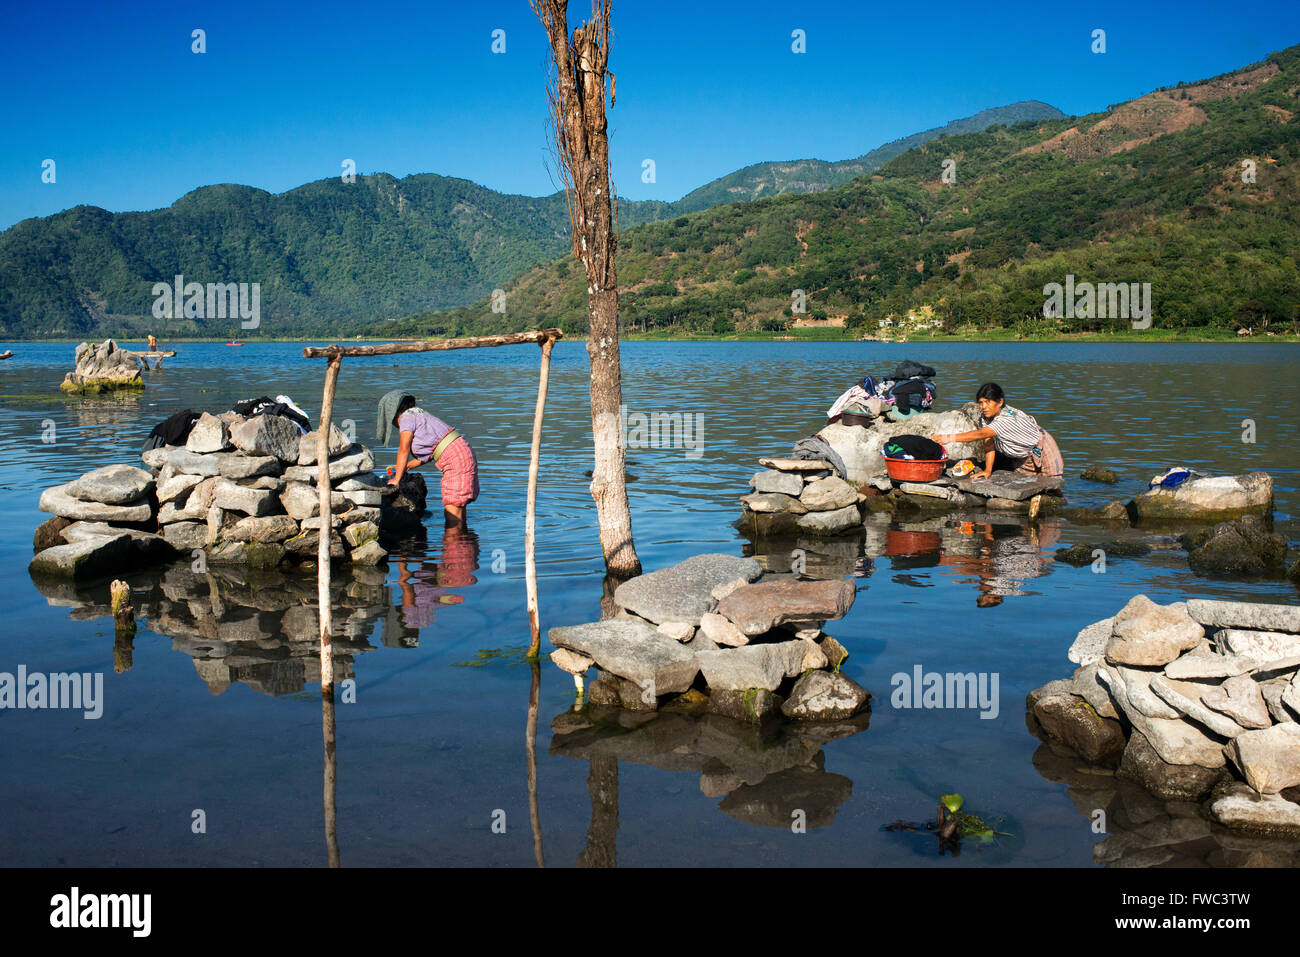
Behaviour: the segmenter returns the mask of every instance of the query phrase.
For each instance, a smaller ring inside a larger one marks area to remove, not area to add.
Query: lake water
[[[1191,575],[1182,550],[1161,539],[1148,557],[1111,559],[1104,575],[1052,561],[1055,548],[1106,537],[1099,529],[1047,521],[1031,536],[1014,523],[875,525],[866,537],[809,552],[809,571],[857,575],[858,598],[848,617],[825,628],[851,651],[843,670],[875,696],[869,720],[832,729],[790,727],[764,736],[722,719],[664,715],[611,730],[572,714],[572,679],[544,662],[537,691],[536,786],[530,798],[527,732],[534,671],[518,655],[529,639],[523,577],[524,498],[539,349],[518,347],[344,361],[335,412],[372,448],[377,396],[400,386],[470,437],[480,462],[481,498],[469,508],[471,536],[444,536],[439,519],[377,571],[337,574],[340,677],[355,676],[355,702],[337,704],[337,798],[331,824],[343,865],[830,865],[939,866],[1295,863],[1298,845],[1231,835],[1208,825],[1171,844],[1168,820],[1196,814],[1053,755],[1024,728],[1024,694],[1073,670],[1064,653],[1079,630],[1143,592],[1160,603],[1196,596],[1293,603],[1297,590],[1285,581],[1214,581]],[[103,464],[133,462],[151,426],[182,407],[222,411],[241,398],[288,393],[316,420],[324,363],[301,358],[301,345],[185,345],[139,396],[65,400],[57,388],[72,359],[73,345],[20,343],[0,368],[2,672],[103,672],[104,716],[94,721],[72,711],[0,711],[0,860],[12,865],[325,865],[321,707],[313,651],[315,578],[175,568],[130,575],[141,626],[131,649],[115,648],[106,587],[37,589],[26,571],[40,490]],[[939,405],[956,406],[990,378],[1055,435],[1063,451],[1072,505],[1131,498],[1154,474],[1179,463],[1217,471],[1269,470],[1277,485],[1276,528],[1296,540],[1300,347],[1259,345],[624,343],[624,395],[629,411],[702,415],[699,447],[629,450],[630,495],[637,550],[648,571],[706,551],[743,554],[753,546],[733,525],[758,456],[782,452],[824,423],[824,409],[855,379],[911,357],[938,367]],[[599,618],[603,569],[586,471],[592,466],[585,347],[561,342],[554,352],[539,491],[537,543],[543,628]],[[923,670],[998,674],[997,709],[904,710],[891,706],[891,675]],[[892,822],[932,819],[940,795],[954,792],[1007,836],[940,857],[934,834],[883,829]],[[1078,480],[1085,464],[1110,465],[1122,474],[1116,488]],[[1106,810],[1109,834],[1093,833],[1091,812]],[[789,555],[769,548],[761,558],[776,567]],[[1242,442],[1244,419],[1254,420],[1255,443]],[[791,827],[793,810],[805,812],[806,830]]]

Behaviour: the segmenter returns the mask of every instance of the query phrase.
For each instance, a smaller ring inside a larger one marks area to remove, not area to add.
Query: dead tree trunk
[[[531,0],[532,7],[546,29],[556,69],[555,84],[549,90],[558,164],[565,187],[572,230],[572,251],[584,265],[588,278],[590,393],[594,443],[594,469],[590,490],[596,505],[602,549],[608,571],[625,577],[641,573],[634,546],[625,482],[625,458],[620,417],[621,393],[616,262],[617,230],[609,171],[609,154],[605,111],[606,79],[612,108],[614,101],[614,75],[608,72],[611,0],[593,0],[592,17],[569,37],[567,23],[567,0]]]

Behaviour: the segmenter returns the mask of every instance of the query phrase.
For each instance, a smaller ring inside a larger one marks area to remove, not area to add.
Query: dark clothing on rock
[[[934,461],[944,458],[944,451],[941,445],[926,437],[917,435],[899,435],[887,441],[883,449],[887,457],[910,459],[925,461]]]
[[[200,414],[189,408],[172,415],[155,426],[143,446],[142,451],[163,447],[164,445],[180,446],[185,444],[192,429]]]
[[[915,377],[924,377],[928,378],[937,375],[936,370],[932,367],[915,362],[909,359],[905,359],[896,366],[893,378],[900,380]]]
[[[248,417],[266,414],[278,415],[288,418],[296,424],[305,432],[310,432],[312,427],[310,420],[287,404],[265,396],[255,399],[243,400],[234,404],[231,410],[240,415]]]

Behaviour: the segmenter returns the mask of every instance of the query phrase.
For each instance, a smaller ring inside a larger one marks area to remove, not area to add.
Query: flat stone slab
[[[951,499],[950,488],[936,484],[926,484],[910,482],[903,482],[898,486],[903,493],[921,496],[942,499]]]
[[[374,467],[374,457],[369,449],[358,444],[353,444],[345,454],[329,459],[328,471],[331,481],[348,478],[363,473],[372,471]],[[313,484],[318,480],[319,464],[310,466],[293,466],[285,470],[284,476],[287,481],[309,483]]]
[[[1026,473],[998,471],[987,478],[977,479],[962,479],[955,482],[956,487],[963,491],[989,498],[1001,498],[1013,501],[1022,501],[1045,492],[1060,490],[1064,485],[1064,477],[1042,477]]]
[[[134,504],[116,505],[78,499],[68,492],[71,483],[49,488],[42,492],[38,505],[39,510],[76,521],[139,522],[148,522],[153,514],[151,505],[147,499]]]
[[[132,556],[133,549],[131,537],[124,533],[114,535],[90,536],[69,544],[54,546],[37,554],[29,565],[29,573],[34,576],[80,579],[111,574],[119,570]]]
[[[755,473],[750,480],[750,485],[757,493],[778,493],[798,497],[803,489],[804,481],[800,474],[770,469],[766,471]]]
[[[759,458],[759,464],[770,469],[774,469],[787,472],[805,472],[829,470],[833,472],[835,467],[830,463],[822,460],[807,460],[788,458]]]
[[[1300,605],[1269,604],[1205,599],[1190,599],[1187,603],[1187,610],[1193,619],[1209,627],[1300,633]]]
[[[856,593],[852,582],[847,579],[815,581],[803,581],[792,578],[747,585],[737,589],[719,603],[717,613],[733,621],[747,636],[761,634],[779,625],[816,623],[818,628],[824,621],[843,617],[852,606]]]
[[[1300,805],[1290,801],[1278,794],[1259,795],[1246,784],[1235,783],[1213,799],[1209,809],[1210,815],[1224,825],[1229,827],[1270,832],[1278,832],[1300,835]]]
[[[741,496],[740,500],[749,511],[761,513],[788,513],[799,515],[806,513],[809,509],[799,499],[785,494],[772,492],[770,493],[756,492]]]
[[[119,464],[93,469],[65,486],[67,494],[77,499],[111,505],[128,505],[145,498],[154,487],[154,481],[150,472],[132,466]]]
[[[714,602],[711,593],[714,588],[741,579],[752,582],[762,574],[762,566],[752,558],[744,558],[717,553],[709,553],[692,557],[676,565],[638,576],[618,586],[614,595],[615,604],[656,624],[671,621],[699,626],[702,615],[712,610]]]
[[[793,677],[801,672],[806,649],[803,641],[795,639],[787,642],[745,645],[741,647],[702,652],[695,656],[698,666],[711,690],[741,691],[756,688],[774,691],[786,677]]]
[[[1262,659],[1278,659],[1291,656],[1300,655],[1300,635],[1274,632],[1228,629],[1219,632],[1216,637],[1221,647],[1234,654],[1240,654]]]
[[[1285,656],[1277,659],[1263,659],[1248,655],[1220,655],[1198,649],[1183,655],[1165,666],[1165,673],[1168,678],[1186,679],[1226,678],[1238,675],[1272,671],[1300,666],[1300,655]]]
[[[659,633],[649,624],[631,619],[616,618],[576,626],[551,628],[548,633],[552,645],[579,653],[595,661],[602,670],[633,681],[655,696],[685,691],[689,688],[700,668],[696,655],[675,640]]]

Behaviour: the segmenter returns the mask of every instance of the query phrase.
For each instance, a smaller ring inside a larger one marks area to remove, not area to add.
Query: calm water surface
[[[666,715],[613,730],[571,715],[572,680],[547,663],[540,671],[536,804],[541,849],[530,822],[526,731],[532,672],[517,653],[529,640],[523,581],[523,511],[538,350],[516,348],[346,361],[335,409],[372,448],[377,396],[401,386],[472,438],[484,494],[470,509],[472,536],[446,536],[436,521],[377,571],[342,575],[336,591],[340,668],[356,679],[356,702],[337,705],[337,838],[343,865],[457,865],[676,865],[1095,866],[1095,862],[1222,865],[1286,861],[1296,846],[1205,833],[1170,846],[1161,822],[1188,813],[1054,756],[1024,729],[1024,694],[1072,669],[1064,654],[1079,628],[1113,613],[1139,590],[1161,603],[1193,596],[1296,602],[1288,583],[1211,581],[1190,575],[1182,550],[1163,542],[1145,559],[1113,559],[1101,575],[1051,561],[1055,548],[1106,537],[1096,529],[1049,521],[1033,536],[999,521],[884,523],[847,542],[759,544],[758,557],[775,568],[806,544],[810,571],[857,575],[858,597],[849,617],[826,628],[852,652],[843,669],[875,695],[868,722],[758,734],[721,719]],[[130,576],[142,624],[132,649],[115,648],[106,588],[36,587],[26,572],[40,491],[99,465],[134,461],[151,425],[184,406],[221,412],[240,398],[288,393],[316,419],[324,363],[301,359],[301,345],[186,345],[139,397],[64,400],[57,389],[74,347],[20,343],[0,369],[2,617],[0,671],[104,672],[105,714],[95,721],[70,711],[0,711],[0,862],[25,865],[324,865],[321,709],[313,655],[315,579],[220,570],[196,576],[184,565]],[[628,343],[623,348],[625,401],[631,411],[703,414],[702,455],[680,447],[629,451],[636,546],[648,571],[705,551],[751,554],[754,545],[733,526],[755,461],[818,429],[833,398],[861,374],[888,371],[905,355],[939,367],[940,405],[951,408],[992,378],[1059,439],[1075,505],[1132,497],[1154,473],[1180,463],[1217,471],[1267,469],[1277,481],[1276,528],[1296,540],[1298,346],[958,344]],[[554,354],[539,493],[538,552],[543,627],[599,618],[603,569],[585,471],[591,468],[586,354],[581,343],[559,343]],[[998,712],[893,709],[890,677],[919,665],[928,671],[998,673]],[[941,858],[932,835],[881,830],[888,823],[929,819],[941,794],[954,792],[1012,836]],[[1116,489],[1076,479],[1093,462],[1121,472]],[[1092,833],[1090,811],[1108,808],[1111,835]],[[794,808],[806,811],[807,833],[790,831]],[[1255,421],[1256,443],[1242,443],[1243,419]],[[207,833],[191,833],[194,810],[204,810]]]

